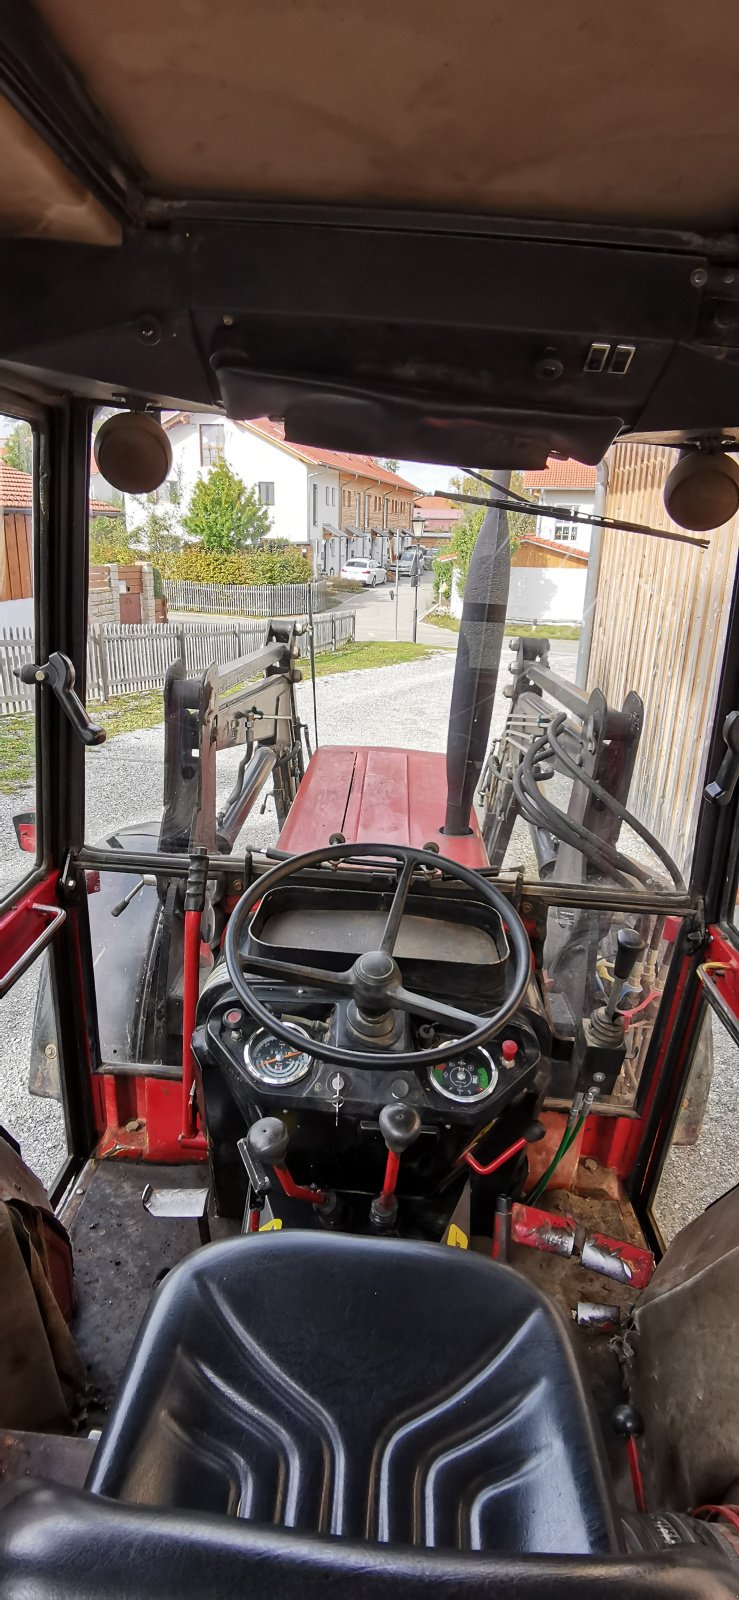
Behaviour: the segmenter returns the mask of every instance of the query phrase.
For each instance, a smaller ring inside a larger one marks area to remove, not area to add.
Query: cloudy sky
[[[436,490],[443,490],[449,488],[451,475],[457,472],[457,468],[446,466],[439,466],[402,460],[398,464],[398,473],[410,482],[427,493],[432,493]]]

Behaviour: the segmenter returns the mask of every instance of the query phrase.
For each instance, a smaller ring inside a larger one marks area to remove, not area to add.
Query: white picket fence
[[[163,589],[169,605],[173,610],[260,618],[297,616],[307,612],[309,589],[314,612],[320,611],[327,604],[327,589],[324,580],[314,580],[310,583],[263,585],[202,584],[185,580],[164,579]]]
[[[163,687],[167,669],[174,660],[182,659],[189,675],[204,671],[214,660],[223,666],[261,647],[265,632],[264,624],[258,621],[165,624],[97,624],[89,629],[87,651],[87,703],[106,701],[118,695],[138,693]],[[34,661],[35,653],[32,629],[6,629],[0,636],[0,714],[27,712],[33,708],[35,686],[22,684],[14,675],[14,669]],[[355,613],[345,611],[314,616],[314,639],[316,652],[332,651],[355,638]],[[308,654],[307,636],[300,638],[300,654]]]

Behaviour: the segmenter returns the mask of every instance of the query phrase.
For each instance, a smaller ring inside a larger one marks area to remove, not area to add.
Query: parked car
[[[397,568],[399,577],[407,576],[411,577],[415,573],[420,574],[424,569],[424,552],[414,547],[409,547],[401,553]]]
[[[341,568],[340,577],[345,580],[349,580],[362,583],[366,586],[373,586],[386,581],[386,573],[384,568],[377,563],[366,558],[351,558],[345,562]]]

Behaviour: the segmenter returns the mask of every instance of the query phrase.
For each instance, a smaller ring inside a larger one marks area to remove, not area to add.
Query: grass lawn
[[[387,666],[427,658],[432,654],[432,647],[405,642],[350,642],[333,653],[319,654],[316,658],[316,676]],[[34,717],[30,714],[0,716],[0,792],[9,795],[28,784],[33,776],[35,753]],[[93,721],[104,727],[109,739],[118,735],[153,727],[163,722],[163,695],[161,689],[142,694],[118,697],[107,704],[88,708]],[[308,681],[310,672],[308,661],[304,658],[302,664],[304,678]]]
[[[506,623],[503,635],[511,637],[533,637],[553,639],[565,639],[578,640],[582,629],[577,625],[534,625]],[[447,614],[427,613],[422,620],[442,630],[458,633],[460,625],[459,620]]]
[[[428,658],[433,653],[433,647],[409,642],[379,641],[360,642],[354,641],[341,646],[334,652],[322,653],[316,656],[316,677],[350,671],[384,667]],[[309,666],[307,662],[303,665],[304,677],[309,678]]]
[[[0,793],[11,794],[28,783],[33,777],[35,754],[34,717],[30,714],[0,716]],[[100,706],[94,705],[89,708],[91,718],[97,724],[104,727],[109,738],[119,734],[155,726],[163,721],[163,692],[159,690],[138,695],[122,697]]]

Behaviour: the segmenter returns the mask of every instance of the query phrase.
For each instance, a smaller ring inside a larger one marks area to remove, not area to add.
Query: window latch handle
[[[30,663],[14,670],[14,674],[24,683],[50,687],[83,744],[91,746],[100,745],[106,740],[106,731],[101,727],[93,724],[83,704],[74,690],[75,670],[70,658],[60,652],[52,652],[47,663],[40,665]]]

